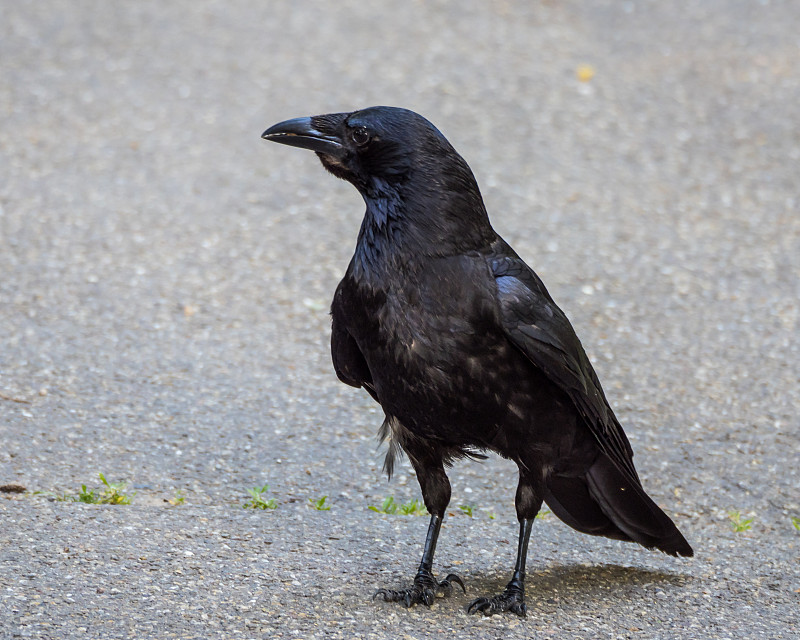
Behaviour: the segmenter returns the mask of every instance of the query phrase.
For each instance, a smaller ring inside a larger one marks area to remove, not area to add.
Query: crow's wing
[[[368,365],[357,343],[347,330],[343,320],[347,311],[344,305],[340,286],[335,293],[331,310],[332,322],[331,345],[331,353],[335,372],[341,381],[356,388],[364,387],[373,398],[379,402]]]
[[[515,346],[569,396],[603,451],[622,468],[638,480],[632,459],[633,453],[628,440],[606,399],[599,381],[575,332],[566,316],[549,295],[542,281],[502,239],[498,239],[493,245],[489,263],[496,281],[504,329]]]

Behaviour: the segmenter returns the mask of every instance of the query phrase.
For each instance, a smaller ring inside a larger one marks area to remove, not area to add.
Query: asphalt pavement
[[[3,2],[0,20],[0,638],[632,638],[800,638],[800,454],[800,36],[800,4],[788,1],[359,3],[107,2]],[[261,141],[266,126],[290,117],[356,109],[377,104],[409,107],[432,120],[471,164],[495,227],[541,276],[574,325],[632,442],[644,487],[676,521],[696,550],[695,559],[675,559],[628,544],[579,535],[548,514],[535,525],[528,565],[528,618],[467,616],[470,599],[499,590],[511,576],[517,530],[513,506],[516,468],[502,459],[460,463],[452,471],[453,501],[438,544],[436,571],[460,573],[468,591],[412,610],[370,599],[376,588],[404,586],[415,573],[428,520],[423,516],[375,513],[389,495],[401,504],[420,497],[413,471],[405,461],[388,484],[375,437],[382,415],[366,394],[338,383],[330,365],[328,304],[353,248],[364,205],[354,188],[327,175],[312,154]],[[125,486],[130,505],[84,504],[76,497],[105,490],[98,475]],[[275,509],[243,509],[256,487]]]

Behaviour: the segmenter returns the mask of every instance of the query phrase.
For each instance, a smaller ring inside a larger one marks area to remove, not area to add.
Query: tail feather
[[[589,492],[601,509],[616,526],[633,540],[648,548],[656,548],[670,555],[692,556],[694,551],[672,521],[645,492],[639,483],[623,471],[609,458],[604,454],[600,454],[588,471],[586,476]]]
[[[694,551],[672,521],[645,492],[638,480],[620,468],[604,453],[600,454],[584,476],[577,477],[553,476],[548,480],[545,492],[545,501],[556,516],[568,525],[581,532],[621,540],[637,542],[647,548],[656,548],[670,555],[692,556]]]
[[[619,529],[600,508],[598,504],[591,495],[587,483],[583,478],[575,477],[553,476],[548,482],[545,492],[545,501],[553,513],[569,526],[583,533],[627,541],[633,541],[630,537]]]

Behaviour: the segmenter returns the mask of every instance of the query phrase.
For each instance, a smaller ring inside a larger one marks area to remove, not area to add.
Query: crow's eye
[[[370,140],[370,136],[366,128],[362,127],[356,127],[351,133],[351,138],[356,145],[361,146],[367,144]]]

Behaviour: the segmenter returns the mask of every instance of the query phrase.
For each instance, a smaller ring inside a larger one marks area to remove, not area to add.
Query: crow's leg
[[[407,451],[415,469],[421,488],[424,502],[431,516],[423,553],[420,565],[412,586],[402,590],[379,589],[373,597],[382,596],[386,601],[399,602],[408,607],[418,604],[432,605],[437,594],[448,596],[452,591],[452,584],[456,583],[465,591],[462,580],[456,574],[451,574],[441,581],[436,580],[432,572],[433,560],[444,512],[449,502],[451,491],[449,481],[444,471],[441,457],[433,457],[430,452]]]
[[[503,593],[495,596],[476,598],[467,608],[468,613],[480,612],[486,615],[490,615],[505,611],[510,611],[522,617],[526,616],[526,605],[524,599],[524,580],[528,545],[531,531],[536,515],[541,507],[543,491],[543,483],[521,469],[520,474],[520,480],[516,495],[516,509],[520,524],[519,537],[516,562],[511,581],[507,585]]]
[[[448,596],[452,591],[452,584],[456,583],[465,590],[462,579],[454,574],[449,574],[443,581],[437,581],[432,572],[432,563],[442,518],[432,514],[424,548],[422,560],[412,586],[405,589],[395,590],[382,588],[377,590],[373,598],[382,595],[385,601],[399,602],[408,607],[418,604],[432,605],[437,594]]]
[[[488,615],[505,611],[510,611],[522,617],[526,616],[526,605],[524,601],[524,589],[525,567],[528,543],[534,519],[525,519],[520,521],[520,528],[519,541],[516,564],[512,578],[506,587],[503,593],[495,596],[477,598],[469,604],[467,611],[471,613],[479,612]]]

